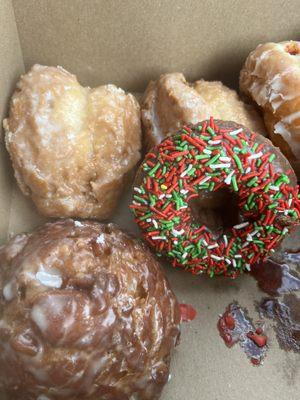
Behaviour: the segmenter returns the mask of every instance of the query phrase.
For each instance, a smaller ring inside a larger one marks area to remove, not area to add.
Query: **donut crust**
[[[35,65],[28,73],[22,76],[12,97],[10,107],[9,116],[4,122],[6,146],[10,154],[18,184],[24,194],[31,197],[41,214],[50,217],[73,217],[107,219],[112,213],[130,173],[140,157],[141,140],[140,109],[135,97],[112,85],[107,85],[92,89],[80,85],[75,76],[60,67],[51,67]]]
[[[125,400],[134,396],[142,400],[152,400],[158,398],[169,376],[170,354],[179,339],[180,310],[177,301],[159,264],[142,243],[124,233],[116,225],[67,220],[46,224],[31,234],[18,235],[0,249],[0,384],[6,391],[10,399],[35,400],[39,397],[53,399]]]
[[[183,124],[195,124],[212,116],[217,119],[233,121],[247,126],[251,130],[266,136],[264,124],[261,118],[254,108],[254,107],[241,101],[235,91],[227,87],[218,81],[211,81],[199,80],[193,83],[188,83],[182,73],[171,73],[162,75],[157,81],[151,81],[148,86],[143,97],[141,105],[141,110],[144,135],[144,140],[148,149],[157,144],[169,133],[175,133]]]
[[[240,74],[240,90],[257,104],[262,109],[266,126],[270,137],[274,144],[280,147],[283,153],[287,156],[296,172],[299,180],[300,176],[300,42],[292,41],[286,41],[278,43],[267,43],[259,45],[256,49],[249,54],[243,67]]]

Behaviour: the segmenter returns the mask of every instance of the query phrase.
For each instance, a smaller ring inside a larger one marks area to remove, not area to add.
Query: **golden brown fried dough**
[[[258,114],[253,107],[242,102],[235,91],[230,89],[217,81],[210,82],[202,80],[197,81],[193,83],[188,83],[182,73],[171,73],[162,75],[157,81],[151,81],[147,88],[142,101],[142,119],[147,147],[149,148],[159,143],[167,134],[176,132],[182,125],[191,123],[195,124],[212,116],[217,119],[227,120],[242,124],[251,130],[259,133],[265,136],[265,130],[263,122]]]
[[[74,76],[60,67],[50,67],[35,65],[29,72],[21,77],[11,101],[9,116],[4,122],[6,133],[6,144],[12,160],[16,178],[23,193],[32,198],[41,214],[52,217],[63,217],[67,216],[104,219],[110,216],[116,205],[128,174],[140,158],[141,136],[139,105],[134,97],[113,85],[101,86],[95,89],[82,87]]]
[[[287,41],[279,43],[267,43],[259,45],[255,50],[250,53],[240,74],[240,87],[241,91],[251,98],[263,110],[265,122],[270,137],[274,144],[280,147],[283,152],[288,158],[294,168],[299,180],[300,176],[300,42],[292,41]]]

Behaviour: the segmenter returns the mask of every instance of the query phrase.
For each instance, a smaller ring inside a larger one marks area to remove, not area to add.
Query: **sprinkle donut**
[[[134,186],[133,200],[131,206],[137,223],[145,239],[158,256],[167,258],[174,267],[180,267],[194,274],[206,273],[211,277],[218,275],[225,275],[233,278],[245,270],[250,270],[252,264],[265,258],[280,243],[283,238],[300,220],[300,207],[296,177],[287,160],[282,154],[269,140],[239,124],[211,118],[198,124],[185,126],[174,135],[168,137],[147,154],[137,174]],[[237,218],[234,225],[220,228],[217,232],[195,218],[192,211],[192,201],[205,202],[211,205],[222,191],[226,191],[236,198],[236,206]]]

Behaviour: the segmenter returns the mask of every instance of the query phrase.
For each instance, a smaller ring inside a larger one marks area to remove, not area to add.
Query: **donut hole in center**
[[[225,188],[223,188],[213,192],[201,192],[198,197],[193,198],[189,203],[192,213],[192,218],[193,222],[201,225],[205,225],[213,234],[216,238],[224,233],[224,232],[240,222],[240,217],[238,203],[238,196]]]

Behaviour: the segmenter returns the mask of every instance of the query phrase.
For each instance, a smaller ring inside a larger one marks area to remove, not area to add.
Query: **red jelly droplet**
[[[255,333],[259,335],[263,333],[263,329],[259,327],[258,327],[255,332]]]
[[[235,327],[235,321],[233,317],[229,314],[225,316],[225,322],[227,327],[231,330],[233,330]]]
[[[223,337],[224,342],[228,345],[231,345],[232,343],[232,336],[228,333],[224,333],[222,337]]]
[[[186,304],[180,304],[181,320],[183,322],[189,322],[195,319],[195,318],[197,314],[196,310],[190,305]]]
[[[258,347],[262,347],[266,345],[267,341],[267,336],[263,335],[259,335],[252,332],[249,332],[247,335],[247,337],[251,339]]]
[[[251,363],[254,365],[260,365],[261,361],[260,359],[255,358],[251,358]]]

